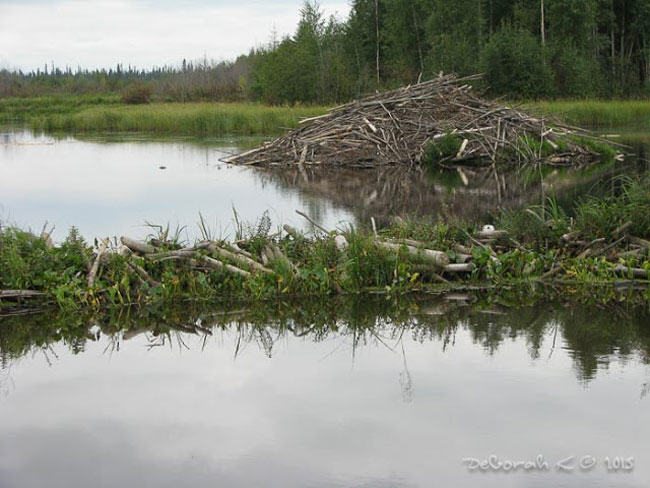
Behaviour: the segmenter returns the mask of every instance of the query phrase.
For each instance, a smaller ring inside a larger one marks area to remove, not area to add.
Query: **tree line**
[[[224,100],[255,100],[273,104],[296,103],[338,103],[378,89],[389,88],[430,78],[441,72],[463,75],[485,72],[485,87],[493,94],[520,98],[587,97],[630,97],[647,95],[650,91],[650,0],[383,0],[352,0],[350,15],[344,20],[324,16],[317,2],[309,0],[303,4],[295,33],[254,49],[232,62],[194,64],[185,62],[179,67],[139,71],[132,68],[95,71],[38,70],[32,73],[0,72],[0,96],[16,95],[52,91],[115,91],[135,82],[149,83],[159,98],[173,100],[217,99]]]

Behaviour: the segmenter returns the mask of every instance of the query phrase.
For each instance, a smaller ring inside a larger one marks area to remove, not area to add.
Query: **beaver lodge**
[[[523,165],[528,163],[558,165],[583,165],[600,160],[602,154],[594,140],[586,131],[536,117],[475,95],[469,82],[479,79],[481,75],[459,78],[452,75],[441,75],[433,80],[370,96],[332,109],[325,115],[302,120],[300,127],[275,140],[255,149],[226,159],[230,163],[261,166],[320,165],[367,168],[383,165],[402,165],[413,166],[427,163],[443,167],[465,165],[493,167],[497,164]]]

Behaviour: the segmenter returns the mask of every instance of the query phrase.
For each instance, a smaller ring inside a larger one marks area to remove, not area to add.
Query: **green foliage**
[[[437,166],[441,162],[455,157],[459,150],[463,141],[462,137],[452,134],[447,134],[435,141],[432,141],[426,146],[423,160],[428,166],[433,167]]]
[[[483,70],[486,74],[484,79],[492,92],[496,94],[508,93],[513,96],[524,98],[540,98],[551,95],[553,91],[553,73],[545,62],[542,48],[534,37],[527,31],[509,27],[505,27],[492,37],[483,50],[482,55]]]
[[[121,66],[93,71],[49,68],[28,73],[0,70],[0,97],[28,97],[53,94],[119,93],[132,84],[145,83],[152,88],[152,97],[160,101],[242,101],[247,99],[275,104],[317,103],[321,104],[338,103],[378,89],[412,83],[421,76],[426,80],[442,71],[463,75],[484,71],[492,93],[520,98],[605,96],[618,97],[647,96],[650,91],[648,36],[650,29],[650,3],[645,0],[610,1],[598,0],[557,0],[544,2],[545,25],[541,26],[540,1],[472,0],[351,0],[348,19],[325,18],[316,1],[303,2],[297,28],[293,35],[279,40],[274,34],[269,43],[233,60],[216,63],[204,59],[145,71]]]
[[[646,177],[640,180],[633,180],[628,177],[621,177],[619,181],[619,185],[611,194],[601,198],[589,198],[579,204],[576,210],[576,226],[584,231],[585,235],[592,238],[609,237],[616,228],[629,221],[633,223],[629,232],[639,237],[650,238],[650,180]]]

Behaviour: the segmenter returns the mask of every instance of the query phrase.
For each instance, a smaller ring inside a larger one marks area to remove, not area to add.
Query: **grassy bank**
[[[79,95],[56,95],[21,98],[0,98],[0,124],[24,124],[36,119],[45,119],[49,117],[68,115],[79,112],[85,109],[95,107],[109,107],[119,105],[121,101],[119,94],[107,94]]]
[[[582,101],[578,100],[555,101],[526,103],[524,107],[543,114],[552,115],[573,125],[593,128],[600,127],[650,127],[650,100],[629,100],[621,101],[613,100],[609,101],[589,100]]]
[[[10,99],[0,100],[0,122],[11,122],[22,123],[36,131],[89,133],[106,132],[132,132],[171,135],[221,136],[226,135],[276,135],[284,129],[296,127],[301,118],[319,115],[326,111],[326,107],[274,107],[251,103],[156,103],[137,105],[122,104],[116,96],[101,97],[51,97],[28,99]]]
[[[295,127],[301,117],[310,117],[324,113],[328,107],[274,107],[251,103],[224,103],[208,102],[186,103],[155,103],[140,105],[125,105],[118,94],[68,96],[63,95],[27,98],[10,98],[0,99],[0,123],[24,124],[33,129],[54,132],[140,132],[171,135],[274,135],[286,128]],[[555,116],[573,125],[593,127],[650,127],[650,100],[622,101],[577,101],[530,102],[522,105],[532,111]]]
[[[286,227],[283,233],[271,233],[269,217],[263,217],[255,225],[240,226],[235,242],[211,241],[209,230],[203,229],[205,239],[195,243],[182,242],[162,231],[145,242],[123,239],[89,245],[74,230],[60,246],[50,246],[46,236],[38,237],[14,228],[4,228],[0,234],[0,289],[19,289],[42,293],[40,298],[54,302],[63,309],[89,308],[174,302],[181,299],[214,300],[226,297],[245,299],[269,299],[281,296],[323,296],[372,292],[398,294],[415,291],[448,290],[471,287],[484,287],[507,290],[524,288],[529,295],[531,286],[547,284],[569,290],[592,293],[595,284],[611,284],[621,280],[643,283],[645,299],[649,298],[650,244],[650,180],[624,181],[619,192],[603,199],[581,201],[571,218],[551,201],[545,207],[533,207],[502,214],[495,219],[497,231],[477,229],[466,225],[416,221],[400,221],[376,234],[365,229],[349,229],[306,236]]]

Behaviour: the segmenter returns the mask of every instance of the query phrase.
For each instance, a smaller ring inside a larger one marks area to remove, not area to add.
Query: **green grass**
[[[553,115],[570,124],[592,128],[601,127],[650,127],[650,100],[627,100],[623,101],[613,100],[609,101],[591,100],[583,101],[566,100],[562,101],[545,101],[528,103],[524,104],[524,108],[547,115]]]
[[[0,98],[0,123],[25,123],[32,119],[60,115],[76,113],[86,108],[100,106],[107,107],[115,105],[120,103],[120,96],[116,94],[94,94],[90,95],[57,95],[23,98]]]
[[[142,133],[168,135],[215,136],[232,135],[250,136],[255,135],[275,135],[288,128],[296,127],[301,118],[322,115],[328,108],[314,106],[272,107],[254,103],[217,103],[211,102],[189,103],[155,103],[139,105],[126,105],[120,102],[119,97],[111,95],[88,97],[50,97],[0,100],[0,122],[12,122],[23,123],[34,130],[50,132],[102,133]]]

